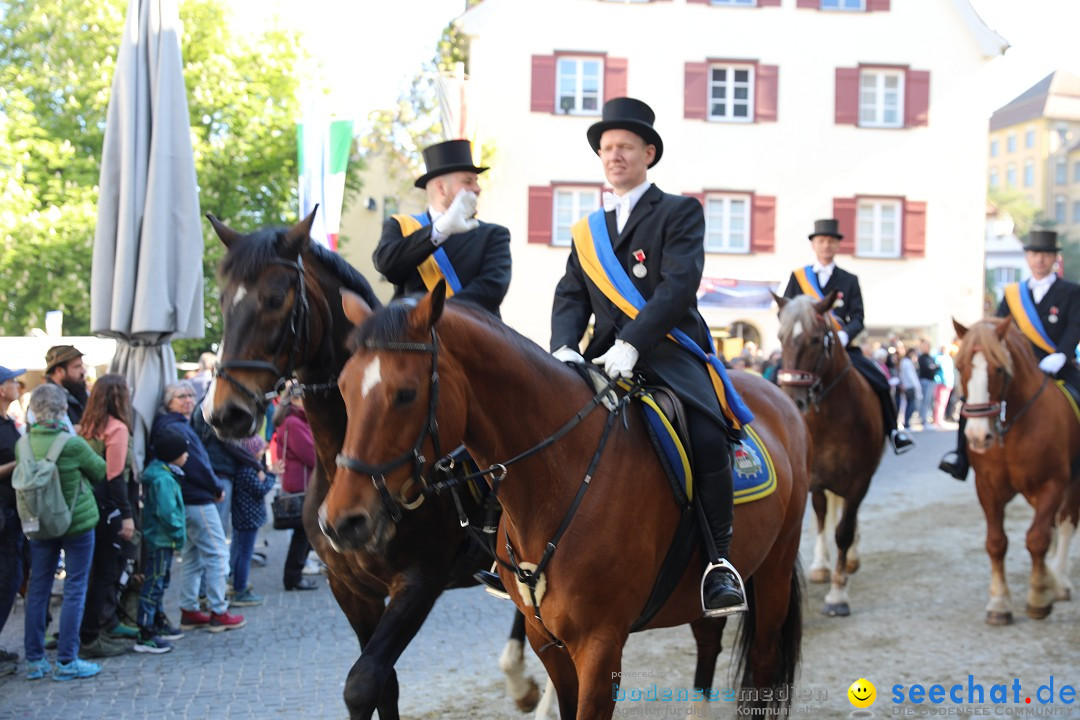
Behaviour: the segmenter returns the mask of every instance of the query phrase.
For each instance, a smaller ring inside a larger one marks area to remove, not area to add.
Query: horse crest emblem
[[[743,440],[734,451],[734,468],[736,473],[741,476],[747,477],[751,477],[756,475],[762,471],[762,463],[756,451],[752,445]]]

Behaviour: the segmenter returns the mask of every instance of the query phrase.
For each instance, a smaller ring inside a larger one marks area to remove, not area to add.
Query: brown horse
[[[303,515],[306,535],[329,569],[329,585],[359,639],[362,654],[349,673],[344,695],[351,716],[369,719],[377,708],[382,720],[397,719],[398,682],[393,666],[422,624],[444,588],[473,585],[472,572],[489,567],[490,559],[472,551],[450,496],[436,497],[408,515],[389,554],[371,555],[361,551],[335,552],[318,527],[317,512],[327,492],[344,436],[347,414],[335,380],[349,354],[344,341],[353,328],[342,312],[340,290],[354,290],[375,307],[379,304],[366,280],[341,258],[309,240],[314,212],[292,229],[263,229],[249,235],[237,233],[210,216],[213,227],[228,250],[220,269],[224,326],[220,362],[204,408],[208,421],[222,437],[241,437],[251,434],[275,389],[294,373],[304,388],[306,412],[316,441],[318,464],[308,486]],[[515,654],[512,640],[501,662],[519,708],[527,710],[536,704],[540,690],[522,671],[520,646]],[[461,502],[477,518],[483,510],[464,492]]]
[[[811,484],[812,499],[817,521],[817,539],[809,577],[812,582],[828,582],[830,578],[828,559],[828,534],[835,526],[836,563],[831,574],[832,585],[825,598],[823,613],[832,616],[850,615],[850,599],[847,586],[849,575],[858,569],[855,547],[857,540],[857,513],[881,459],[884,445],[866,439],[884,438],[883,420],[876,393],[864,377],[856,371],[838,336],[825,317],[837,298],[834,292],[817,302],[805,294],[789,300],[774,295],[779,307],[782,368],[778,373],[778,383],[795,402],[806,420],[814,445]],[[836,496],[843,499],[842,509]]]
[[[527,635],[555,684],[562,718],[611,718],[615,708],[613,679],[621,669],[622,649],[634,622],[644,608],[676,527],[679,511],[640,417],[631,411],[614,417],[602,410],[585,414],[581,422],[555,440],[555,432],[593,400],[593,394],[568,367],[484,312],[445,303],[442,283],[413,309],[391,306],[375,314],[346,294],[346,313],[360,328],[353,342],[355,351],[338,380],[350,414],[339,470],[322,509],[323,529],[340,545],[384,552],[398,530],[391,518],[394,504],[413,499],[411,469],[397,460],[426,445],[423,431],[435,418],[442,434],[464,438],[466,447],[497,487],[504,511],[498,532],[502,576],[516,605],[527,615]],[[793,681],[801,638],[801,609],[797,557],[809,472],[809,438],[803,420],[789,400],[765,380],[736,372],[734,382],[757,416],[754,425],[771,451],[778,478],[776,491],[763,499],[736,507],[732,562],[746,575],[750,609],[743,621],[742,686],[771,690]],[[695,553],[670,597],[645,628],[695,623],[695,635],[701,627],[700,559]],[[537,609],[518,583],[529,574],[510,572],[507,563],[539,563],[547,550],[551,557],[536,586]],[[531,447],[535,451],[519,461],[510,459]]]
[[[978,495],[987,521],[986,548],[991,560],[990,599],[985,620],[993,626],[1012,623],[1011,601],[1005,575],[1004,560],[1008,543],[1004,528],[1004,507],[1019,492],[1036,511],[1025,540],[1032,562],[1026,614],[1037,620],[1049,616],[1055,600],[1070,600],[1071,590],[1068,574],[1069,543],[1080,516],[1080,484],[1072,462],[1080,455],[1080,427],[1067,399],[1040,370],[1029,342],[1007,318],[986,318],[967,328],[954,320],[955,329],[962,340],[957,358],[961,396],[965,398],[961,411],[967,419],[965,432]],[[1046,558],[1057,526],[1056,570],[1047,567]]]

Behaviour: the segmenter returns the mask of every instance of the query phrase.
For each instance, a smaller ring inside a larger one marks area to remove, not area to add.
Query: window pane
[[[1080,201],[1074,201],[1072,211],[1072,221],[1075,225],[1075,223],[1080,223]]]
[[[714,103],[712,106],[711,115],[715,117],[722,117],[726,116],[726,105],[722,103]]]
[[[588,97],[583,97],[582,102],[582,110],[596,110],[598,107],[598,99],[594,96],[590,96]]]
[[[748,81],[749,71],[745,69],[738,69],[734,71],[734,81],[740,83],[744,83]]]
[[[714,82],[720,82],[726,80],[726,69],[722,68],[714,68],[712,72],[712,78]]]
[[[712,87],[712,97],[716,99],[721,99],[725,98],[726,94],[726,87],[717,85]]]
[[[748,107],[743,104],[737,104],[733,106],[733,113],[732,113],[734,117],[748,117]]]

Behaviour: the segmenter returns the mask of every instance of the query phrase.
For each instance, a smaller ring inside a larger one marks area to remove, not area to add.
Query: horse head
[[[353,354],[339,374],[338,385],[347,408],[348,423],[335,477],[319,513],[320,528],[339,549],[363,549],[376,554],[383,552],[394,535],[403,510],[416,510],[423,502],[432,465],[460,442],[464,432],[464,391],[459,385],[452,358],[441,349],[435,328],[443,314],[446,283],[440,282],[432,292],[414,304],[400,301],[374,313],[355,294],[342,292],[344,313],[357,328],[349,342]]]
[[[218,362],[203,410],[205,419],[222,437],[243,437],[253,435],[270,399],[281,390],[286,380],[317,352],[329,320],[325,297],[304,266],[304,257],[311,247],[310,231],[315,215],[314,211],[291,228],[262,229],[246,235],[231,229],[212,215],[207,216],[227,250],[219,270],[223,330]]]
[[[782,345],[781,369],[777,373],[778,384],[795,403],[799,410],[805,412],[823,398],[823,376],[829,370],[835,357],[843,351],[839,339],[827,319],[827,315],[838,297],[835,291],[816,303],[810,296],[801,295],[789,300],[772,294],[778,305],[778,316],[780,320],[779,338]]]
[[[1016,358],[1026,355],[1025,362],[1034,363],[1034,357],[1024,339],[1012,327],[1011,318],[984,318],[969,328],[953,319],[954,327],[961,342],[955,364],[959,375],[959,389],[963,402],[961,413],[967,420],[965,431],[969,450],[976,453],[982,453],[1001,441],[1004,403],[1017,370]]]

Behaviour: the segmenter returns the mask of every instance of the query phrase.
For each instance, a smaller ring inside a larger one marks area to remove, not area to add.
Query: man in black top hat
[[[471,143],[467,140],[451,140],[428,147],[423,152],[427,172],[415,181],[415,186],[426,190],[429,206],[426,212],[417,216],[395,215],[385,222],[380,240],[373,257],[376,269],[395,285],[395,298],[431,290],[441,278],[446,280],[448,297],[469,301],[498,316],[501,303],[507,292],[511,276],[510,234],[506,227],[474,219],[479,192],[478,175],[489,168],[475,166],[472,159]]]
[[[808,235],[816,260],[814,264],[792,271],[784,296],[789,299],[805,293],[819,300],[834,291],[838,294],[831,313],[841,327],[837,331],[840,341],[847,351],[853,366],[865,377],[878,396],[884,423],[884,430],[896,453],[900,454],[913,448],[913,441],[906,431],[897,428],[897,412],[887,378],[874,361],[864,356],[859,347],[851,341],[864,329],[864,309],[858,277],[836,266],[834,260],[843,236],[839,231],[839,223],[835,218],[815,220],[813,232]]]
[[[654,112],[643,102],[630,98],[614,98],[604,105],[601,121],[587,129],[588,143],[601,159],[604,173],[615,193],[604,193],[605,223],[615,261],[646,302],[633,320],[606,297],[583,267],[578,255],[577,234],[563,277],[556,288],[552,314],[551,348],[558,360],[599,363],[610,377],[642,375],[651,382],[668,386],[686,403],[696,488],[708,527],[702,531],[708,563],[702,583],[703,610],[707,616],[720,616],[747,609],[741,580],[728,561],[733,519],[733,482],[725,417],[704,363],[697,356],[666,337],[671,330],[680,330],[707,353],[711,346],[708,327],[698,311],[696,296],[704,265],[704,214],[701,204],[693,198],[665,193],[647,180],[647,171],[661,159],[664,144],[653,126]],[[591,319],[595,318],[593,333],[583,356],[577,351]]]
[[[1053,353],[1032,339],[1032,348],[1042,371],[1065,382],[1076,396],[1080,391],[1080,372],[1076,360],[1077,345],[1080,341],[1080,285],[1062,279],[1053,272],[1061,249],[1056,232],[1048,230],[1032,230],[1022,247],[1032,276],[1022,283],[1016,284],[1015,302],[1023,295],[1029,295],[1045,336],[1053,346]],[[946,454],[938,468],[959,480],[966,480],[969,468],[965,433],[966,419],[961,415],[956,450]],[[1024,315],[1023,307],[1014,307],[1009,300],[1008,288],[996,311],[997,317],[1020,317]]]

